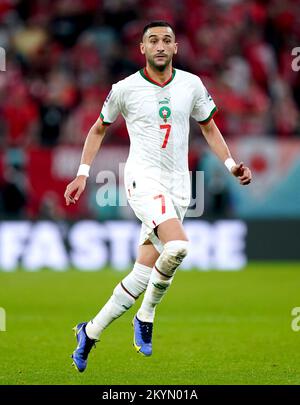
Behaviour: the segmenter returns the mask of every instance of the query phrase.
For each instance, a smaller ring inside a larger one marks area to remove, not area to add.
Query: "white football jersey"
[[[131,184],[146,192],[153,189],[164,192],[168,192],[174,201],[182,205],[188,205],[190,198],[190,181],[188,167],[188,153],[189,119],[191,117],[204,124],[209,121],[217,109],[212,99],[198,76],[178,69],[173,69],[172,77],[162,85],[150,79],[145,68],[113,85],[112,89],[104,103],[100,116],[104,124],[110,124],[115,121],[120,112],[125,120],[130,139],[130,150],[125,169],[125,186],[127,191]]]

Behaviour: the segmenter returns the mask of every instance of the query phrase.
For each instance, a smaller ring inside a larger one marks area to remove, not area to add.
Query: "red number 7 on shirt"
[[[160,129],[165,129],[166,131],[165,137],[162,145],[162,148],[166,148],[168,141],[171,129],[171,125],[169,124],[163,124],[165,125],[160,125]]]

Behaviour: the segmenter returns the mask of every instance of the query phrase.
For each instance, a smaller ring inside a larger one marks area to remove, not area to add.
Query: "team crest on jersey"
[[[169,107],[165,106],[164,106],[160,108],[159,113],[160,117],[166,122],[167,122],[167,120],[170,116],[171,115],[171,111]]]

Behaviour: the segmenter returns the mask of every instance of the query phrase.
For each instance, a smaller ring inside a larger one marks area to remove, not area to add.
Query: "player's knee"
[[[165,243],[163,251],[157,262],[158,269],[168,276],[172,276],[178,267],[186,256],[188,252],[188,241],[178,240],[170,241]]]

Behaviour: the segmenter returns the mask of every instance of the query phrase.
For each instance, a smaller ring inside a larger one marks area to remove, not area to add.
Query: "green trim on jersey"
[[[146,68],[142,68],[144,69],[140,69],[139,72],[144,79],[153,84],[160,87],[164,87],[170,83],[174,78],[176,73],[176,71],[173,67],[172,72],[172,74],[170,78],[164,83],[163,84],[159,83],[152,79],[150,77],[147,73]]]
[[[204,125],[208,123],[212,118],[217,111],[217,107],[214,107],[210,114],[209,114],[208,118],[202,121],[198,121],[199,124]]]
[[[100,113],[100,119],[102,120],[102,124],[105,125],[109,125],[112,123],[106,122],[104,121],[104,117],[102,113]]]

